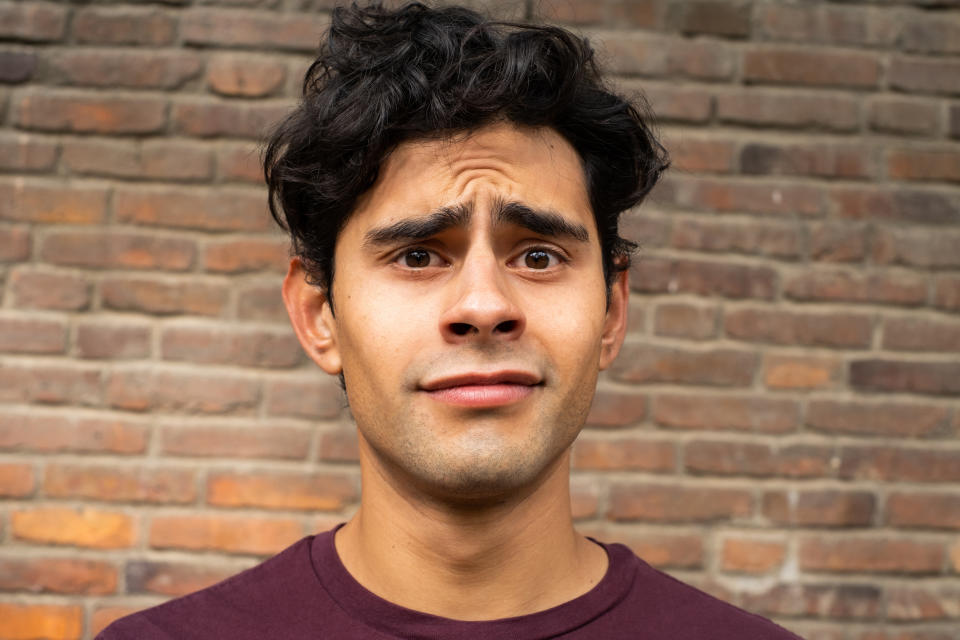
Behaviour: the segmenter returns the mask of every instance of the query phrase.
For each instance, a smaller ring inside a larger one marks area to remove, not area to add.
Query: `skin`
[[[573,148],[554,130],[521,128],[502,122],[450,139],[402,143],[384,162],[377,182],[360,200],[336,242],[333,310],[324,291],[307,284],[301,263],[294,258],[284,284],[284,298],[295,330],[307,353],[330,375],[343,373],[358,432],[363,493],[358,513],[336,534],[336,549],[348,571],[371,592],[402,606],[455,619],[486,620],[527,614],[555,606],[585,593],[601,579],[608,563],[603,549],[574,532],[569,501],[569,448],[586,420],[599,372],[613,361],[624,339],[628,286],[623,273],[606,297],[599,241],[579,160]]]

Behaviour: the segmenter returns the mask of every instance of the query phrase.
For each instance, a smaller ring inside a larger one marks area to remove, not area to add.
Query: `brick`
[[[259,185],[264,183],[263,169],[257,148],[253,144],[233,143],[225,143],[216,150],[217,176],[223,181],[253,183]]]
[[[152,520],[149,532],[149,543],[152,548],[271,555],[279,552],[303,537],[303,530],[299,521],[292,519],[202,515],[198,516],[155,516]]]
[[[196,497],[196,477],[193,471],[164,468],[153,469],[140,467],[133,468],[85,466],[50,463],[46,469],[44,479],[44,492],[47,497],[70,498],[111,502],[127,502],[169,504],[185,504],[193,502]]]
[[[786,492],[778,491],[765,493],[762,500],[763,515],[775,525],[809,527],[821,526],[830,527],[863,527],[872,525],[876,510],[876,498],[872,493],[864,491],[841,491],[829,490],[806,490]]]
[[[743,79],[749,83],[769,83],[833,87],[873,88],[878,86],[881,68],[877,57],[870,54],[846,52],[842,53],[801,49],[766,46],[745,51],[743,61]]]
[[[816,617],[833,619],[872,620],[880,616],[883,605],[881,588],[871,584],[779,584],[763,592],[755,593],[745,592],[740,604],[750,611],[767,616]]]
[[[216,137],[227,137],[257,140],[263,139],[272,127],[282,119],[290,110],[292,105],[286,102],[255,102],[247,103],[206,100],[183,100],[174,104],[171,115],[172,123],[175,131],[184,135],[207,138]]]
[[[337,417],[346,406],[345,398],[342,391],[334,379],[318,372],[314,381],[304,381],[301,376],[294,380],[277,379],[266,382],[266,408],[268,415],[320,419],[329,419]]]
[[[868,121],[872,130],[899,135],[936,135],[940,128],[940,117],[941,109],[939,103],[933,101],[920,99],[881,96],[872,98],[869,102],[869,110]]]
[[[0,352],[9,353],[32,354],[56,354],[63,353],[66,347],[66,328],[63,322],[58,320],[47,320],[34,317],[0,316]]]
[[[204,266],[207,271],[222,273],[241,273],[253,271],[267,271],[277,273],[285,273],[290,259],[289,241],[284,238],[253,238],[249,239],[235,239],[209,242],[204,249]]]
[[[117,569],[111,564],[106,562],[65,558],[0,558],[0,591],[24,591],[46,593],[94,595],[113,594],[117,587]]]
[[[16,226],[14,227],[0,227],[0,263],[7,262],[19,262],[26,261],[30,255],[30,230],[25,227]]]
[[[28,463],[0,463],[0,497],[9,498],[21,498],[28,497],[33,493],[35,486],[33,467]],[[4,573],[0,571],[0,577]]]
[[[899,264],[930,269],[960,268],[960,232],[944,229],[939,230],[880,227],[874,231],[872,257],[873,261],[879,264]]]
[[[960,53],[960,22],[955,15],[926,15],[921,14],[910,14],[903,27],[901,38],[901,47],[904,51],[916,53]]]
[[[890,620],[901,621],[921,621],[955,619],[959,617],[958,608],[960,601],[960,593],[954,588],[947,587],[903,586],[895,586],[887,590],[887,615]]]
[[[666,77],[671,79],[682,77],[704,80],[717,80],[731,78],[735,68],[736,60],[733,49],[716,42],[709,43],[679,38],[645,34],[622,34],[614,32],[604,36],[604,47],[609,56],[608,68],[611,73],[631,76]]]
[[[808,406],[806,424],[814,430],[836,435],[859,435],[883,437],[899,437],[912,438],[946,436],[950,435],[948,423],[949,414],[945,407],[912,403],[842,401],[820,400],[811,400]]]
[[[36,3],[26,4],[11,2],[4,2],[0,7],[0,38],[39,42],[60,40],[64,36],[67,17],[67,8],[48,3]]]
[[[799,418],[799,407],[795,401],[772,399],[760,396],[720,396],[698,393],[697,395],[677,394],[658,394],[653,398],[652,418],[658,425],[678,429],[694,430],[745,431],[757,433],[786,433],[796,430]]]
[[[660,568],[680,568],[691,569],[703,567],[705,554],[703,538],[699,535],[687,534],[672,534],[668,535],[648,534],[631,534],[619,531],[610,535],[629,547],[640,557],[653,566]]]
[[[832,447],[799,444],[780,447],[776,455],[777,475],[786,477],[799,478],[827,477],[833,475],[834,463],[840,459],[836,457]]]
[[[126,514],[84,508],[80,510],[62,507],[41,507],[27,510],[14,510],[11,514],[11,533],[16,539],[46,544],[65,545],[103,549],[114,549],[133,547],[136,535],[134,520]]]
[[[949,134],[951,138],[960,138],[960,105],[955,105],[950,107],[948,124]]]
[[[206,8],[192,8],[181,14],[181,36],[186,44],[304,51],[313,54],[318,46],[320,34],[329,26],[324,16],[300,13],[282,14],[263,12]]]
[[[357,429],[348,427],[346,428],[336,428],[321,434],[317,444],[317,458],[324,461],[341,462],[359,462],[359,447]]]
[[[952,322],[936,321],[924,318],[910,317],[886,318],[883,323],[883,338],[882,345],[884,349],[911,351],[932,351],[944,353],[960,351],[960,323]]]
[[[960,182],[960,152],[946,148],[934,149],[896,148],[888,151],[887,156],[887,173],[889,177],[894,179]]]
[[[47,90],[43,93],[35,93],[22,96],[17,104],[17,124],[24,129],[57,132],[115,134],[141,134],[160,133],[166,124],[166,99],[153,97],[107,96],[100,94],[65,92]]]
[[[689,473],[715,475],[761,476],[771,476],[775,469],[774,453],[770,446],[762,444],[727,442],[696,441],[687,443],[684,449],[684,469]]]
[[[256,379],[234,375],[196,375],[183,370],[159,370],[149,369],[115,370],[109,375],[105,391],[106,402],[112,407],[133,411],[165,411],[210,414],[252,414],[259,401],[259,383]]]
[[[853,97],[842,95],[777,91],[749,88],[734,92],[718,93],[716,97],[716,116],[720,122],[756,127],[772,127],[798,129],[816,129],[840,132],[854,131],[860,126],[860,103]]]
[[[801,538],[797,554],[800,570],[819,572],[840,572],[912,574],[935,574],[940,572],[944,557],[943,544],[899,539],[870,538],[861,537],[839,539]]]
[[[701,340],[714,337],[717,332],[718,307],[714,305],[696,305],[680,303],[664,303],[656,306],[655,317],[655,331],[657,335]]]
[[[934,296],[933,305],[938,308],[949,311],[955,311],[960,310],[960,277],[941,275],[934,278]]]
[[[855,179],[873,177],[876,172],[872,161],[871,150],[861,145],[824,143],[812,144],[780,144],[753,142],[744,145],[740,150],[739,161],[740,172],[749,175],[773,175],[806,176]]]
[[[709,92],[701,88],[681,86],[658,86],[652,83],[644,83],[644,92],[649,102],[660,121],[669,122],[701,123],[707,121],[711,116],[713,109],[713,100]]]
[[[850,384],[852,388],[863,391],[909,392],[938,395],[960,395],[960,362],[934,362],[900,361],[881,359],[854,360],[850,365]]]
[[[536,7],[536,14],[538,18],[551,23],[561,23],[577,25],[603,25],[621,27],[625,25],[647,27],[656,27],[662,19],[664,3],[659,0],[646,0],[642,2],[632,2],[620,0],[608,0],[604,2],[578,3],[545,3]]]
[[[28,180],[18,178],[10,181],[4,180],[0,181],[0,219],[37,223],[96,224],[103,222],[106,215],[107,192],[104,188],[74,185],[68,186],[53,183]]]
[[[150,8],[120,7],[92,7],[88,6],[76,9],[72,23],[72,31],[75,39],[82,43],[106,45],[147,45],[160,46],[173,43],[177,23],[174,18],[158,9]]]
[[[215,93],[228,96],[253,97],[262,97],[274,95],[281,91],[286,79],[286,66],[280,61],[265,59],[261,56],[255,57],[250,56],[220,55],[212,58],[207,64],[206,79],[208,87]]]
[[[920,305],[926,301],[928,288],[926,278],[915,274],[891,271],[866,273],[834,270],[805,270],[785,279],[783,291],[787,298],[800,301],[849,302],[891,304],[907,306]]]
[[[183,596],[213,585],[226,579],[237,572],[237,567],[208,566],[198,565],[195,561],[190,563],[139,561],[131,561],[126,564],[125,579],[128,593],[139,594],[157,594],[170,597]]]
[[[843,381],[845,370],[842,361],[837,358],[814,356],[799,356],[766,354],[764,358],[763,379],[766,388],[781,390],[798,389],[822,389],[839,387]]]
[[[786,546],[783,542],[752,538],[725,538],[721,550],[721,570],[726,571],[753,574],[759,574],[768,573],[782,566],[786,556]]]
[[[642,421],[646,415],[647,409],[647,399],[645,395],[629,392],[623,392],[610,389],[601,388],[595,393],[589,414],[586,421],[587,427],[599,427],[603,428],[627,426]]]
[[[952,529],[960,530],[960,496],[952,494],[940,493],[896,492],[888,496],[886,506],[886,524],[896,527],[917,528]]]
[[[960,61],[947,59],[894,56],[890,62],[888,70],[888,82],[892,88],[914,93],[921,93],[955,95],[960,93]]]
[[[128,615],[135,613],[143,608],[134,606],[101,606],[96,607],[90,619],[90,633],[95,637],[103,631],[108,626],[117,620]]]
[[[71,415],[37,415],[35,410],[30,414],[22,415],[5,414],[0,422],[0,450],[25,451],[44,453],[69,452],[81,453],[98,452],[117,454],[143,454],[146,450],[149,432],[148,426],[123,418],[82,417]]]
[[[272,222],[267,211],[265,198],[262,192],[246,189],[180,189],[162,188],[149,189],[140,187],[136,189],[118,188],[114,195],[114,208],[118,221],[153,226],[196,229],[212,231],[261,231],[271,228]]]
[[[151,350],[151,328],[145,324],[135,324],[110,320],[106,321],[85,322],[77,326],[75,341],[77,356],[86,359],[137,359],[149,357]]]
[[[209,474],[207,486],[207,501],[210,505],[224,507],[255,507],[272,509],[336,511],[357,499],[358,495],[355,480],[347,474],[323,473],[246,472],[241,473],[215,472]]]
[[[13,84],[25,82],[30,79],[33,74],[36,67],[36,56],[32,52],[16,50],[0,50],[0,83],[6,83]]]
[[[776,272],[768,267],[692,260],[676,259],[665,264],[666,277],[657,284],[657,280],[651,280],[643,276],[642,265],[636,270],[637,276],[633,284],[633,289],[643,291],[659,290],[673,293],[690,293],[703,296],[718,295],[730,298],[750,298],[771,299],[775,294]]]
[[[769,39],[786,41],[869,46],[887,46],[894,45],[900,30],[897,17],[891,12],[872,11],[866,8],[852,8],[844,7],[789,5],[777,4],[758,6],[757,20],[759,33]]]
[[[899,187],[894,190],[883,188],[845,188],[834,189],[829,195],[836,213],[842,218],[873,221],[883,221],[928,224],[952,224],[960,221],[960,198],[952,193]]]
[[[726,2],[722,3],[714,2],[690,1],[670,5],[671,10],[669,19],[676,29],[685,34],[705,34],[730,37],[746,37],[750,35],[751,27],[751,5],[746,2]]]
[[[814,224],[809,227],[809,250],[810,256],[813,260],[825,262],[859,262],[864,258],[866,251],[866,229],[863,225],[832,222]]]
[[[727,311],[724,320],[725,334],[735,339],[772,344],[813,346],[839,348],[867,348],[871,344],[872,324],[870,316],[844,313],[797,313],[775,309],[741,308]]]
[[[223,284],[200,280],[181,280],[161,279],[154,277],[109,277],[102,281],[100,293],[103,306],[109,309],[140,312],[159,315],[184,314],[207,316],[219,316],[224,313],[228,299],[228,290]]]
[[[625,470],[659,472],[672,472],[676,466],[676,449],[673,443],[649,440],[639,440],[635,437],[608,439],[592,438],[585,436],[578,439],[574,445],[571,461],[573,469],[588,470]]]
[[[629,344],[624,346],[619,358],[612,365],[610,372],[614,379],[631,383],[673,383],[715,386],[750,386],[757,364],[756,355],[749,351],[731,349],[685,350],[641,344]]]
[[[683,218],[674,223],[670,237],[670,245],[677,248],[706,252],[740,253],[790,259],[799,257],[802,251],[802,238],[800,228],[796,225],[767,224],[758,222],[746,224]]]
[[[725,521],[748,517],[752,512],[753,500],[750,492],[745,490],[678,486],[674,485],[630,484],[617,482],[610,487],[610,506],[607,516],[613,520],[635,520],[684,523]]]
[[[218,327],[172,327],[163,330],[160,339],[161,357],[166,360],[183,361],[205,364],[228,364],[252,367],[288,368],[298,365],[303,359],[303,353],[297,340],[289,331],[250,329],[230,332]]]
[[[812,216],[822,215],[825,205],[822,191],[805,184],[757,182],[730,179],[712,178],[673,177],[666,184],[673,188],[668,204],[682,209],[710,212],[761,214],[767,215]]]
[[[956,451],[877,446],[871,447],[842,447],[840,453],[839,478],[853,480],[944,483],[960,481],[960,454]]]
[[[63,84],[77,86],[142,89],[157,89],[170,90],[179,88],[192,79],[199,76],[202,69],[201,57],[192,51],[154,50],[149,52],[72,49],[68,52],[51,54],[46,60],[53,77]]]
[[[62,152],[62,163],[74,174],[152,180],[173,180],[194,182],[207,181],[213,176],[213,155],[211,150],[201,145],[162,141],[124,142],[108,142],[101,140],[80,139],[65,141]]]
[[[193,265],[196,251],[193,241],[142,233],[116,232],[102,229],[95,232],[76,232],[70,231],[49,233],[43,239],[39,255],[44,261],[61,266],[73,266],[85,268],[120,269],[154,269],[180,271],[188,269]]]
[[[285,325],[289,322],[287,313],[282,299],[280,287],[274,282],[267,284],[254,284],[238,290],[237,299],[237,317],[243,320],[251,321],[280,323]]]
[[[0,168],[21,171],[48,171],[52,168],[56,160],[57,145],[49,140],[28,134],[21,133],[8,135],[0,135]]]
[[[182,426],[178,424],[163,425],[161,433],[161,449],[164,454],[175,456],[205,457],[254,458],[267,458],[303,460],[307,455],[311,438],[310,430],[294,427],[271,426],[267,428],[235,427],[228,425],[196,425]]]
[[[42,637],[46,640],[79,640],[83,633],[83,609],[80,605],[28,604],[0,602],[0,637],[10,640],[31,640]]]
[[[99,404],[101,399],[100,382],[100,373],[97,369],[46,365],[30,365],[16,366],[6,362],[0,370],[0,400],[15,402],[41,404],[63,404],[87,406]]]
[[[735,157],[735,146],[732,140],[726,139],[698,138],[685,135],[670,136],[662,141],[669,152],[671,161],[671,169],[686,172],[728,173],[734,169]]]
[[[20,309],[37,309],[75,311],[86,309],[90,301],[90,285],[84,277],[62,271],[25,267],[14,269],[9,275],[8,286],[13,295],[14,306]]]

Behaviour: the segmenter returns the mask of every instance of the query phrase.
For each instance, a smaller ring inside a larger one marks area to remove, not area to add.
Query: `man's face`
[[[573,148],[555,131],[496,124],[454,139],[402,143],[384,162],[377,183],[362,197],[335,244],[334,316],[326,312],[360,437],[362,454],[379,470],[443,499],[488,500],[535,483],[563,456],[584,422],[594,393],[597,375],[615,356],[623,336],[624,282],[615,286],[608,309],[599,241],[579,160]]]

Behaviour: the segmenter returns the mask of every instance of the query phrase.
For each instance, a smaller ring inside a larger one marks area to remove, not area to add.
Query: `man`
[[[512,638],[778,639],[796,637],[768,621],[721,602],[650,568],[622,545],[604,545],[578,535],[572,525],[568,485],[570,448],[589,411],[599,371],[612,363],[625,336],[628,293],[626,270],[632,245],[617,235],[618,215],[644,198],[666,165],[665,154],[636,108],[603,87],[586,43],[557,28],[490,24],[471,11],[411,5],[392,12],[377,7],[338,9],[321,55],[308,73],[303,104],[274,134],[265,161],[273,214],[291,234],[295,255],[282,289],[294,330],[307,353],[325,372],[341,377],[357,425],[363,490],[361,507],[345,526],[301,541],[263,564],[210,588],[119,621],[102,633],[103,640],[122,638]]]

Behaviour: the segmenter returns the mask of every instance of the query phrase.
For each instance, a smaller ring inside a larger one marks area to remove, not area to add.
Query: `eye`
[[[400,266],[411,269],[422,269],[433,266],[439,266],[441,262],[440,258],[433,252],[422,248],[412,248],[404,251],[397,256],[396,261]]]
[[[523,254],[524,264],[527,268],[535,270],[545,270],[562,262],[555,252],[541,248],[534,248],[527,251]]]

